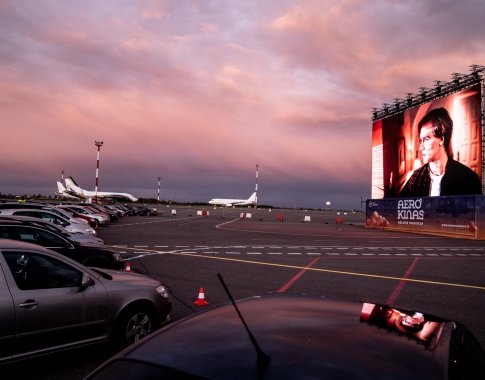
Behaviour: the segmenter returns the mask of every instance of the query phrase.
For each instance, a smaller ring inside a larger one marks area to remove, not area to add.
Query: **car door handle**
[[[24,302],[19,304],[18,306],[24,308],[36,308],[38,306],[38,302],[37,302],[34,300],[27,300]]]

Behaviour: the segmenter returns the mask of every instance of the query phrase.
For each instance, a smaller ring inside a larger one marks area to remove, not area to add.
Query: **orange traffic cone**
[[[131,266],[130,262],[127,262],[125,265],[125,271],[127,272],[131,272]]]
[[[198,306],[204,306],[208,304],[208,303],[205,299],[204,291],[203,288],[200,288],[198,297],[196,301],[193,303],[196,304]]]

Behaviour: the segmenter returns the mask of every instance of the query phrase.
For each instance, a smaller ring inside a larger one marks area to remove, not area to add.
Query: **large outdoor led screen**
[[[481,110],[481,89],[479,84],[457,92],[374,122],[372,130],[372,199],[455,195],[481,194],[482,171]]]

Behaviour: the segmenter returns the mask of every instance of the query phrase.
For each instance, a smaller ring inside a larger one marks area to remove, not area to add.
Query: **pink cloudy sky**
[[[182,201],[205,201],[214,197],[248,197],[255,187],[255,165],[259,163],[259,199],[262,204],[321,208],[327,199],[337,208],[360,208],[360,200],[371,194],[371,108],[433,85],[434,80],[450,81],[452,72],[469,73],[470,64],[485,65],[485,2],[481,0],[345,0],[341,1],[323,0],[220,0],[84,1],[62,0],[20,1],[0,1],[0,192],[54,194],[62,170],[85,188],[94,190],[96,165],[95,140],[102,140],[99,191],[126,191],[140,197],[157,197],[157,176],[162,176],[161,198]]]

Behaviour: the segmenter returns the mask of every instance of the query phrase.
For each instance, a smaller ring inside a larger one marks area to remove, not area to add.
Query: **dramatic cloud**
[[[371,108],[418,90],[419,86],[432,86],[433,80],[449,80],[452,72],[467,72],[471,64],[485,64],[485,4],[482,0],[374,1],[355,0],[207,1],[186,0],[134,1],[62,1],[22,2],[5,0],[0,3],[0,104],[1,130],[0,193],[54,193],[62,170],[85,188],[94,189],[96,157],[95,140],[101,140],[100,189],[104,191],[127,191],[141,197],[156,197],[157,176],[162,176],[161,198],[182,201],[205,201],[214,197],[248,197],[254,189],[256,163],[260,165],[259,187],[261,204],[321,208],[327,199],[340,208],[359,208],[361,198],[370,197],[371,167]]]

